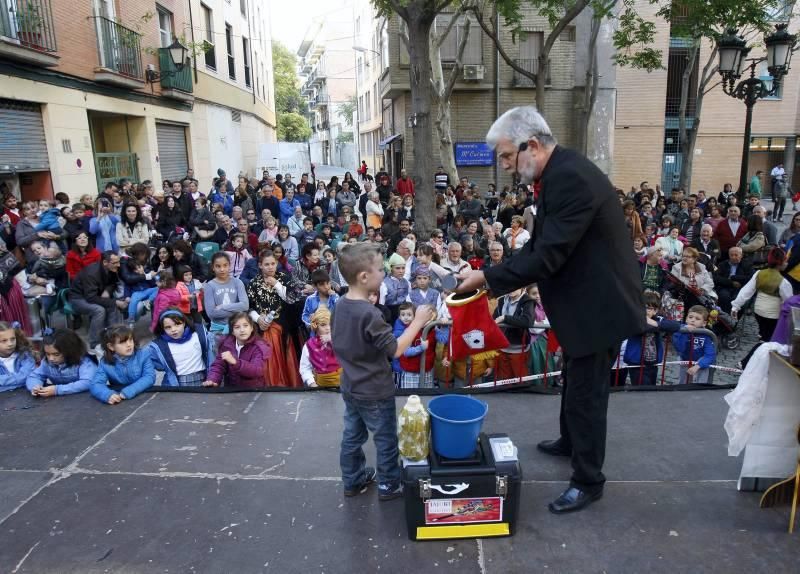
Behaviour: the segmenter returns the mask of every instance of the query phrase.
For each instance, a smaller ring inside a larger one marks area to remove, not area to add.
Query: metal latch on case
[[[507,477],[498,475],[496,478],[496,492],[498,496],[506,497],[508,490]]]
[[[427,500],[431,498],[431,484],[429,479],[419,479],[419,486],[420,496],[422,500]]]

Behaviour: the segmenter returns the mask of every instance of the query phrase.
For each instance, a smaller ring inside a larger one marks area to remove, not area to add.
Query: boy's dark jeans
[[[365,479],[365,457],[362,447],[368,438],[368,431],[372,433],[376,449],[378,483],[381,487],[392,491],[399,487],[401,478],[401,470],[398,464],[398,446],[395,398],[380,400],[361,400],[342,394],[345,405],[343,438],[341,444],[340,463],[345,490],[356,489],[362,485]]]
[[[644,385],[651,386],[656,385],[658,381],[657,377],[658,373],[658,365],[649,365],[645,364],[643,367],[635,367],[629,368],[629,374],[632,385]]]

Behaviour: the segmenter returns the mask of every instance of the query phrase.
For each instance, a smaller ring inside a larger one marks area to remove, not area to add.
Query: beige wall
[[[617,103],[614,140],[612,181],[620,188],[627,189],[646,179],[652,186],[661,181],[665,119],[664,115],[667,84],[667,58],[669,46],[669,26],[654,15],[656,7],[641,1],[636,4],[640,13],[658,24],[654,47],[662,50],[664,70],[658,70],[651,73],[625,68],[617,68]],[[720,85],[705,95],[694,157],[691,190],[719,191],[727,181],[737,187],[740,170],[745,116],[745,107],[743,103],[724,94]],[[793,69],[785,80],[783,97],[779,100],[761,100],[755,105],[752,128],[752,136],[786,137],[796,134],[800,128],[800,72]],[[701,48],[700,59],[701,72],[713,48],[706,41]],[[753,48],[749,57],[763,56],[763,49]],[[795,34],[799,27],[796,22],[789,27]],[[757,168],[753,163],[750,167],[751,176]]]

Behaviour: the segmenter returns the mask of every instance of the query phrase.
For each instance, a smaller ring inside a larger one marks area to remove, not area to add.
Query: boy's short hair
[[[310,217],[305,217],[303,220],[303,224],[307,223],[311,223],[313,226],[313,219]]]
[[[330,277],[327,271],[323,269],[317,269],[311,273],[310,278],[310,283],[315,286],[325,283],[330,282]]]
[[[408,302],[403,302],[405,303],[401,303],[398,307],[398,313],[403,311],[410,310],[414,311],[414,306],[412,303]]]
[[[373,243],[358,243],[356,244],[348,244],[343,247],[339,256],[339,271],[347,282],[351,285],[357,283],[357,277],[359,273],[369,271],[371,266],[377,258],[382,260],[382,255],[379,246]]]
[[[700,315],[705,320],[707,320],[709,316],[709,311],[704,306],[700,305],[695,305],[690,307],[687,313],[687,317],[689,313],[694,313]]]
[[[652,307],[658,309],[661,307],[661,299],[660,295],[656,292],[652,291],[646,291],[644,294],[645,307]]]

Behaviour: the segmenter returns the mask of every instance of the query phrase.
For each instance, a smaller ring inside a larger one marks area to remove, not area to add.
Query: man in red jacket
[[[397,181],[396,185],[396,189],[398,193],[401,197],[406,195],[410,195],[413,197],[415,194],[414,181],[408,178],[406,169],[402,169],[400,177]]]
[[[730,206],[727,211],[727,218],[720,222],[716,228],[715,237],[720,244],[721,258],[727,259],[729,248],[737,245],[739,241],[748,231],[746,222],[740,218],[740,209],[736,206]]]

